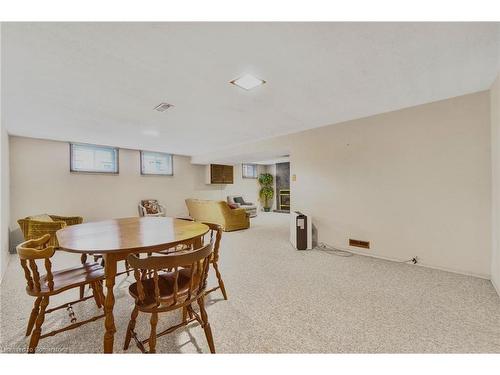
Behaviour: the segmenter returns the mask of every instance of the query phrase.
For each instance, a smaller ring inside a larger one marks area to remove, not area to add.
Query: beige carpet
[[[338,353],[361,352],[370,353],[429,352],[500,352],[500,300],[489,281],[426,268],[357,256],[344,258],[318,251],[300,252],[292,249],[288,242],[288,214],[262,213],[252,221],[252,229],[224,234],[221,255],[221,269],[229,295],[229,301],[222,300],[220,292],[212,294],[208,302],[208,315],[211,322],[216,348],[219,353],[279,353],[288,352],[311,353],[321,352]],[[24,279],[17,259],[12,257],[7,273],[0,287],[1,297],[0,351],[11,352],[25,349],[27,342],[24,332],[33,300],[26,295]],[[75,330],[42,340],[38,352],[67,352],[82,353],[102,351],[103,319]],[[202,328],[192,323],[189,327],[158,339],[157,352],[209,352]],[[119,279],[116,293],[115,318],[117,329],[115,337],[115,352],[121,352],[125,331],[132,305],[126,289],[132,277]],[[67,313],[63,310],[47,316],[45,328],[51,330],[68,321]],[[75,306],[77,318],[96,313],[97,307],[91,301]],[[62,253],[57,255],[55,268],[73,263],[78,265],[78,256]],[[139,314],[138,331],[144,338],[148,334],[149,316]],[[175,313],[160,315],[159,330],[181,318]],[[139,350],[132,345],[128,352],[135,353]]]

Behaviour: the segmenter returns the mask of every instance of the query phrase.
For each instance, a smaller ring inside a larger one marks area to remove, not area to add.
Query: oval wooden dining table
[[[105,261],[105,273],[106,295],[104,307],[105,317],[104,352],[109,353],[113,352],[114,335],[116,331],[114,320],[113,310],[115,301],[113,289],[117,272],[117,262],[125,259],[130,253],[139,253],[152,252],[164,250],[186,241],[190,241],[201,244],[201,237],[207,233],[209,229],[207,225],[201,223],[168,217],[135,217],[133,218],[124,218],[93,222],[70,226],[56,232],[60,250],[83,254],[99,254],[103,256]]]

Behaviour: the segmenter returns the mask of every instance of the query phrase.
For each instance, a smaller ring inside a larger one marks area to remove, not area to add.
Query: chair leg
[[[128,349],[131,339],[133,330],[134,330],[138,313],[139,311],[137,307],[134,307],[129,324],[127,330],[123,349],[126,350]]]
[[[186,322],[188,313],[187,308],[185,305],[182,309],[182,322]]]
[[[80,299],[82,299],[85,295],[85,285],[80,285]],[[81,263],[83,264],[87,263],[87,254],[84,253],[80,258]]]
[[[127,275],[128,277],[130,274],[130,269],[129,264],[127,260],[125,260],[125,267]]]
[[[103,290],[102,281],[100,281],[96,283],[96,287],[97,287],[98,294],[101,300],[101,305],[104,306],[105,298],[105,296]]]
[[[205,334],[210,350],[210,351],[213,355],[215,352],[215,348],[212,334],[209,322],[208,321],[208,317],[207,313],[205,309],[204,300],[204,296],[201,296],[197,301],[198,304],[200,309],[201,318],[203,323],[203,327]]]
[[[186,305],[188,316],[189,314],[189,318],[192,319],[194,318],[193,309],[192,305],[190,303],[187,307]]]
[[[85,285],[81,285],[79,289],[80,293],[79,292],[80,299],[84,298],[85,290]],[[81,256],[81,264],[84,265],[87,261],[87,254],[83,253]]]
[[[89,285],[92,290],[92,293],[96,304],[98,308],[101,308],[102,306],[101,296],[100,295],[98,289],[97,283],[91,283]]]
[[[215,262],[214,261],[213,266],[215,270],[218,281],[218,283],[224,298],[226,300],[228,299],[224,284],[220,271],[219,271],[217,262]]]
[[[190,319],[193,319],[194,316],[192,310],[192,305],[190,304],[184,307],[183,306],[182,315],[182,321],[185,322],[185,320],[186,322],[188,315]]]
[[[25,336],[29,336],[31,333],[40,309],[40,305],[42,298],[43,297],[37,297],[34,303],[34,306],[31,312],[26,332]]]
[[[41,310],[36,320],[35,328],[31,336],[28,351],[30,353],[35,353],[35,351],[39,341],[41,333],[41,328],[45,318],[45,311],[49,303],[49,296],[44,296],[46,297],[42,297],[41,306]]]
[[[149,353],[156,353],[156,328],[158,320],[158,314],[157,312],[153,312],[150,319],[151,329],[149,340]]]

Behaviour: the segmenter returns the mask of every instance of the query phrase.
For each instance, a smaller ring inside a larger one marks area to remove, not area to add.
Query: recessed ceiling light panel
[[[229,82],[241,88],[246,90],[250,90],[267,82],[248,74],[246,74],[242,76],[241,77],[231,81]]]
[[[163,112],[167,110],[172,107],[173,107],[173,105],[168,103],[162,103],[160,104],[154,108],[156,111]]]

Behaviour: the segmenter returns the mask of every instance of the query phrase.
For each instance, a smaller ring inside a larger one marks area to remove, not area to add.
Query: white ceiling
[[[291,162],[289,156],[283,156],[285,157],[280,157],[272,159],[265,160],[261,160],[253,162],[254,164],[265,165],[271,165],[279,163]]]
[[[2,35],[2,115],[10,134],[155,150],[190,155],[197,155],[233,145],[335,123],[478,91],[488,89],[498,71],[499,26],[491,23],[193,23],[3,23]],[[268,82],[264,85],[248,92],[228,83],[245,73],[250,73]],[[163,113],[152,110],[161,102],[172,103],[175,107]]]

